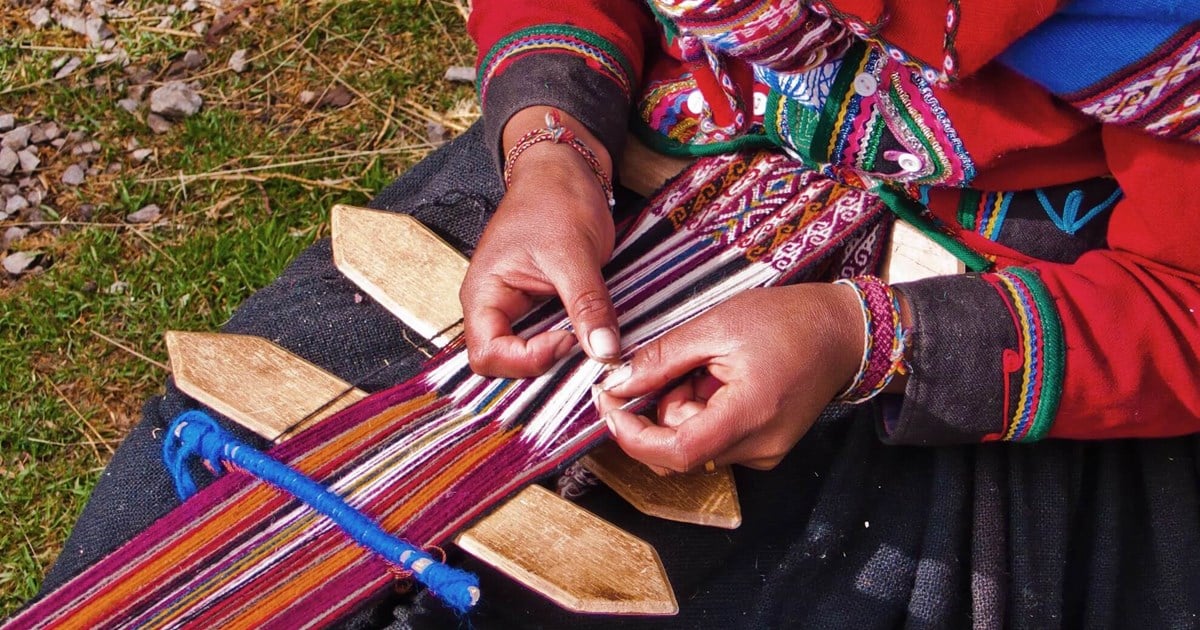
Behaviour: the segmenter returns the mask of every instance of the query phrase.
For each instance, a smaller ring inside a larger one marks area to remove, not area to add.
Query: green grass
[[[246,20],[208,48],[209,66],[198,71],[206,103],[204,110],[160,137],[148,131],[143,114],[130,115],[114,105],[124,95],[122,70],[113,66],[82,71],[75,77],[2,93],[45,80],[59,48],[83,47],[82,38],[56,29],[37,31],[8,16],[0,21],[0,112],[15,111],[21,119],[48,117],[68,129],[84,130],[102,143],[104,160],[124,163],[120,174],[93,178],[79,190],[53,190],[42,209],[48,219],[76,222],[36,233],[15,248],[42,252],[45,272],[0,285],[0,525],[0,616],[7,615],[34,593],[113,448],[138,417],[141,400],[160,391],[166,377],[163,333],[170,329],[215,330],[247,296],[270,281],[299,251],[325,234],[329,208],[336,203],[363,203],[426,151],[422,112],[444,112],[472,96],[469,86],[451,86],[440,79],[446,66],[470,64],[474,53],[452,2],[396,0],[391,2],[309,3],[256,3]],[[136,18],[112,24],[135,63],[157,71],[201,40],[138,27],[157,24],[151,2],[133,2]],[[298,105],[297,93],[334,86],[336,77],[364,96],[343,109],[313,111]],[[161,205],[166,221],[154,227],[123,225],[123,216],[149,203]],[[125,160],[125,147],[130,138],[156,151],[155,159],[140,166]],[[224,69],[227,58],[237,48],[250,48],[251,68],[240,76]],[[43,157],[46,178],[53,183],[72,158]],[[187,32],[196,16],[176,15],[170,29]],[[461,128],[467,117],[451,117],[441,121]],[[94,206],[90,219],[81,221],[83,205]],[[108,77],[108,87],[94,87],[97,77]]]

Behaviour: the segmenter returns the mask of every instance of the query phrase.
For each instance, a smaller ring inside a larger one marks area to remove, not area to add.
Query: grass
[[[134,64],[163,77],[163,71],[187,49],[203,49],[210,63],[184,77],[201,85],[205,108],[160,137],[148,130],[144,111],[131,115],[115,105],[125,94],[126,75],[118,65],[96,66],[83,38],[58,28],[34,30],[16,8],[0,7],[0,109],[26,121],[50,118],[69,130],[82,130],[102,144],[100,163],[122,163],[120,173],[95,176],[77,190],[56,185],[72,157],[43,154],[41,174],[52,187],[41,211],[53,225],[35,232],[12,249],[41,252],[42,273],[0,281],[0,553],[0,616],[9,614],[35,592],[109,455],[139,416],[140,401],[160,391],[166,376],[164,330],[215,330],[247,296],[270,281],[299,251],[325,234],[328,209],[335,203],[361,203],[427,152],[426,122],[433,119],[456,131],[466,127],[474,112],[471,88],[444,83],[440,76],[448,65],[470,65],[475,50],[465,36],[460,3],[447,0],[393,0],[389,2],[253,2],[237,24],[210,42],[194,34],[192,24],[217,18],[204,6],[195,14],[175,13],[163,27],[163,5],[147,1],[126,3],[134,15],[111,22]],[[339,85],[355,96],[345,108],[313,110],[300,104],[300,91],[320,93]],[[66,53],[82,56],[84,68],[62,81],[49,80],[53,60]],[[151,202],[164,209],[164,220],[152,226],[125,225],[124,216]],[[249,50],[250,68],[240,75],[226,69],[226,59],[241,47]],[[151,160],[139,165],[126,157],[130,139],[155,151]],[[0,232],[17,222],[0,222]]]

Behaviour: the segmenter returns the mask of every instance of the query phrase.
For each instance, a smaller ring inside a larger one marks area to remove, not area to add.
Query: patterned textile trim
[[[588,30],[564,24],[560,25],[542,25],[519,30],[498,42],[487,54],[480,65],[477,81],[477,88],[482,101],[486,102],[488,85],[495,76],[503,72],[507,65],[516,59],[529,53],[557,52],[583,58],[588,64],[616,83],[627,98],[631,97],[633,72],[632,65],[612,43]]]
[[[984,276],[1002,297],[1009,309],[1018,337],[1018,350],[1004,349],[1002,359],[1005,387],[1004,429],[996,438],[1005,441],[1036,441],[1046,436],[1053,423],[1061,397],[1065,363],[1062,326],[1052,298],[1035,272],[1018,267]]]
[[[831,164],[834,169],[848,169],[904,185],[965,186],[975,177],[976,168],[963,142],[929,84],[918,74],[898,66],[880,51],[864,43],[860,43],[850,49],[840,61],[804,73],[812,80],[792,80],[809,101],[790,98],[768,99],[764,122],[769,134],[793,149],[810,165]]]
[[[957,79],[958,67],[958,54],[955,46],[961,19],[961,9],[959,0],[948,0],[943,40],[943,57],[939,66],[909,56],[902,48],[895,46],[878,35],[887,21],[886,13],[874,23],[867,23],[857,17],[838,10],[827,0],[814,0],[809,7],[820,15],[828,15],[845,24],[851,32],[881,50],[894,61],[919,72],[926,82],[945,86]]]
[[[662,154],[674,157],[706,157],[720,155],[732,152],[757,149],[774,149],[779,147],[772,138],[761,132],[751,132],[728,141],[705,143],[684,143],[653,127],[640,117],[634,117],[631,121],[631,131],[650,148]]]
[[[960,222],[964,228],[971,230],[992,241],[997,241],[1001,232],[1010,205],[1015,193],[1007,192],[984,192],[971,190],[964,192],[960,200],[958,216]]]
[[[1158,47],[1151,55],[1111,77],[1102,84],[1064,97],[1083,112],[1107,123],[1140,127],[1155,135],[1200,143],[1200,27],[1192,25]]]

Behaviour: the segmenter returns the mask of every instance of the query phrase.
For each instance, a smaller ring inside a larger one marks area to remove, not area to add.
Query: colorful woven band
[[[860,276],[852,279],[836,281],[853,288],[860,301],[864,318],[864,352],[858,373],[847,388],[836,399],[855,404],[865,402],[882,392],[896,375],[908,373],[909,369],[905,356],[907,348],[907,335],[901,320],[898,298],[890,286],[875,276]]]
[[[570,130],[562,125],[558,111],[552,110],[546,114],[546,128],[532,130],[520,138],[517,143],[507,154],[503,174],[504,181],[506,188],[510,185],[513,169],[519,157],[527,150],[538,143],[547,141],[571,147],[583,157],[600,184],[603,193],[610,207],[615,205],[612,180],[604,171],[595,153]]]

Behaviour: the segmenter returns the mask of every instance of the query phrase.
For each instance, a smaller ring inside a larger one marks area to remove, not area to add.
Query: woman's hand
[[[673,330],[639,350],[628,364],[611,373],[602,384],[597,402],[616,441],[627,453],[662,474],[692,470],[713,459],[718,465],[736,463],[759,469],[773,469],[809,429],[825,406],[846,387],[858,370],[863,351],[863,314],[852,287],[828,284],[803,284],[747,291]],[[617,408],[626,399],[654,392],[683,377],[683,382],[670,389],[658,403],[659,423]]]
[[[469,361],[474,372],[491,376],[522,377],[541,375],[568,352],[577,339],[592,358],[611,361],[621,354],[615,311],[600,271],[611,255],[614,244],[614,226],[607,200],[587,162],[570,146],[541,141],[524,152],[514,166],[510,186],[480,240],[460,291]],[[526,340],[513,334],[512,325],[542,299],[556,296],[562,300],[575,331],[543,332]],[[505,147],[509,148],[524,131],[544,125],[545,107],[522,110],[505,128]],[[611,173],[611,163],[601,144],[573,121],[567,121]]]

